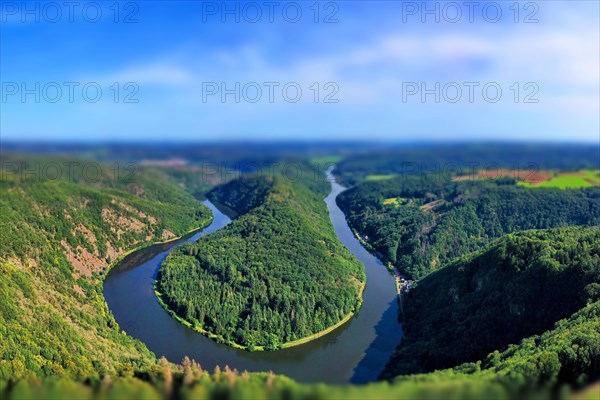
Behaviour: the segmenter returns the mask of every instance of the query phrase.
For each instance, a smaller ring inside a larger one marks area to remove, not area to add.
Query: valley
[[[0,2],[0,400],[600,400],[600,41],[600,1],[282,1],[22,1]]]
[[[155,165],[138,169],[133,180],[23,179],[12,158],[10,173],[3,173],[2,214],[2,350],[0,389],[14,399],[26,388],[45,394],[50,390],[105,397],[144,392],[160,396],[167,389],[186,399],[198,391],[223,391],[244,397],[246,389],[262,398],[267,390],[293,391],[299,398],[319,398],[317,383],[368,385],[343,389],[358,397],[398,398],[454,391],[463,399],[491,394],[501,399],[553,390],[583,390],[598,377],[600,254],[598,189],[525,188],[512,181],[434,179],[426,175],[360,179],[346,191],[332,175],[315,180],[312,167],[295,158],[293,164],[312,171],[293,181],[277,172],[270,177],[252,172],[208,184],[197,174],[202,168]],[[398,303],[397,284],[391,271],[414,281]],[[340,176],[351,182],[343,168],[347,158],[338,158]],[[329,385],[325,393],[343,393]],[[45,160],[31,156],[25,163]],[[175,366],[166,360],[184,361]],[[376,168],[372,175],[385,175]],[[40,238],[32,245],[27,238]]]
[[[104,294],[116,320],[124,327],[130,327],[128,333],[144,342],[154,353],[172,360],[182,359],[187,355],[211,371],[218,365],[227,365],[238,370],[259,371],[268,370],[291,377],[301,382],[314,382],[341,383],[351,382],[362,383],[375,380],[387,361],[387,356],[394,348],[401,334],[400,327],[393,316],[397,314],[393,282],[379,261],[363,249],[350,231],[341,212],[335,203],[335,198],[344,188],[332,182],[333,189],[326,200],[330,218],[338,238],[358,259],[365,267],[366,277],[369,283],[362,294],[363,303],[358,314],[353,314],[335,329],[325,334],[319,334],[297,347],[287,347],[274,352],[249,352],[194,332],[192,328],[175,314],[164,312],[153,297],[153,283],[165,255],[149,249],[142,250],[138,253],[148,253],[147,257],[142,256],[124,261],[108,275],[104,287]],[[201,233],[213,232],[229,223],[230,219],[210,203],[206,203],[213,210],[214,222]],[[196,235],[187,239],[191,244],[198,239]],[[171,339],[167,342],[163,341],[165,336]],[[344,359],[346,363],[340,364],[339,359]],[[146,285],[138,285],[141,280]],[[385,348],[384,354],[378,353]]]

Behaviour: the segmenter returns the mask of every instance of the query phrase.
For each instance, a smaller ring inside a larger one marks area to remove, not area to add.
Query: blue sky
[[[149,140],[284,139],[469,140],[600,141],[600,73],[600,9],[597,1],[481,2],[404,2],[400,1],[276,2],[164,2],[156,1],[114,2],[80,2],[71,9],[63,2],[2,2],[0,19],[1,129],[2,140]]]

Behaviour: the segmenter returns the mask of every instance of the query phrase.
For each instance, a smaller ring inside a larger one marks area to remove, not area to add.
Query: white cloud
[[[309,56],[285,63],[280,59],[272,63],[273,51],[257,43],[236,48],[223,48],[197,54],[189,53],[182,57],[165,56],[145,65],[133,65],[103,76],[102,80],[109,82],[135,81],[142,89],[146,85],[163,88],[167,95],[152,100],[164,107],[186,107],[205,113],[207,121],[224,120],[232,127],[234,119],[254,115],[267,117],[280,108],[286,108],[288,104],[218,104],[211,106],[202,103],[202,83],[208,81],[225,82],[229,85],[239,82],[300,82],[305,88],[314,83],[336,82],[340,88],[338,109],[353,110],[362,108],[366,116],[374,109],[402,110],[403,118],[423,118],[423,110],[428,110],[428,104],[415,104],[414,110],[401,103],[402,82],[465,82],[469,81],[500,82],[505,89],[515,82],[536,82],[540,88],[538,105],[528,108],[510,102],[482,109],[472,106],[452,106],[457,119],[468,120],[473,114],[483,110],[480,119],[511,119],[511,110],[518,111],[521,119],[524,110],[534,109],[537,114],[546,112],[548,125],[568,125],[568,119],[583,117],[586,122],[598,115],[600,77],[598,21],[590,22],[589,16],[580,14],[577,20],[570,9],[570,17],[560,23],[501,27],[488,30],[462,29],[451,32],[438,30],[407,33],[396,31],[382,32],[368,43],[338,47],[329,53]],[[390,115],[387,125],[392,132],[397,126],[398,116]],[[307,107],[313,98],[306,94],[302,100]],[[591,135],[596,127],[587,125],[587,136]],[[352,118],[362,118],[355,111]]]
[[[114,82],[124,83],[127,82],[134,82],[140,85],[165,86],[165,87],[180,86],[192,83],[195,78],[193,74],[183,66],[177,65],[165,61],[161,61],[145,65],[136,65],[119,70],[109,74],[100,76],[92,80],[96,82],[110,84]]]

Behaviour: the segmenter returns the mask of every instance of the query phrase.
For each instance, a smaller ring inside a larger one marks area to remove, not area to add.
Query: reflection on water
[[[389,305],[388,309],[382,314],[381,318],[375,327],[376,337],[369,346],[363,358],[355,368],[354,367],[351,383],[356,384],[361,384],[370,382],[376,380],[382,368],[390,358],[390,349],[397,345],[399,340],[400,336],[392,336],[388,332],[396,332],[398,324],[397,321],[397,300],[392,300]]]

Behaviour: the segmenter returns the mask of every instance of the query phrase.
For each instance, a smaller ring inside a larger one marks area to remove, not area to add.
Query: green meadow
[[[391,179],[397,176],[395,175],[397,174],[370,174],[372,175],[367,175],[365,178],[366,181],[378,181]]]
[[[536,188],[558,188],[562,189],[577,188],[582,188],[596,186],[600,186],[600,170],[582,170],[575,173],[560,172],[550,179],[542,182],[538,184],[534,184],[522,181],[518,183],[521,186]]]

